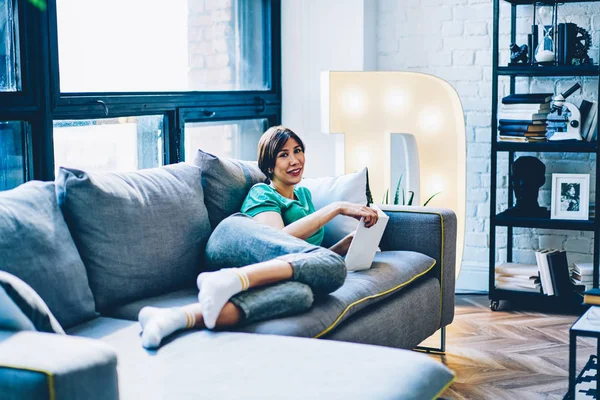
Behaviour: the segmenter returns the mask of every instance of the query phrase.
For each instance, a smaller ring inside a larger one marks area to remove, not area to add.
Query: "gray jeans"
[[[223,220],[215,229],[208,241],[206,249],[206,264],[209,270],[218,270],[224,268],[237,268],[274,259],[286,261],[293,267],[293,280],[253,289],[235,295],[230,301],[244,311],[245,323],[304,312],[311,307],[314,296],[324,295],[333,292],[343,285],[346,275],[345,261],[341,256],[325,248],[309,244],[305,241],[258,222],[239,212]]]

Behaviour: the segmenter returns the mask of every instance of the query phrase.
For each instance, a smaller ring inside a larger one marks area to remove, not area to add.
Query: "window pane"
[[[26,163],[24,147],[24,135],[26,134],[25,123],[16,121],[10,122],[0,122],[0,190],[8,190],[16,187],[26,181],[25,167]]]
[[[20,73],[18,27],[17,0],[0,0],[0,92],[12,92],[21,90]]]
[[[155,116],[130,117],[87,120],[73,120],[55,121],[53,134],[54,140],[55,172],[61,166],[70,167],[92,172],[115,171],[130,171],[161,166],[163,162],[163,116]]]
[[[206,152],[213,154],[220,157],[225,157],[251,161],[257,161],[257,150],[259,139],[267,128],[267,119],[255,119],[253,120],[244,120],[213,122],[186,123],[184,129],[186,159],[192,159],[197,149],[201,149]]]
[[[179,1],[115,0],[57,0],[60,77],[61,92],[215,91],[224,90],[266,90],[270,84],[266,76],[268,62],[263,64],[263,56],[266,52],[264,30],[264,0],[193,0]]]

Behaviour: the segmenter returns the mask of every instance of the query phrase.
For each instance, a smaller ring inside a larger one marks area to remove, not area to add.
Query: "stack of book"
[[[595,219],[595,203],[590,203],[589,208],[589,219]]]
[[[561,251],[550,249],[545,249],[536,251],[536,258],[542,289],[542,293],[549,296],[565,296],[572,292],[572,286],[570,276],[569,268],[565,251]]]
[[[588,290],[592,289],[593,285],[593,263],[575,263],[571,272],[571,281],[574,285],[583,287],[583,290]]]
[[[532,292],[540,293],[541,286],[537,266],[535,265],[520,264],[516,263],[504,263],[496,266],[495,271],[496,288],[499,289]]]
[[[588,290],[584,293],[584,301],[582,301],[586,304],[595,305],[600,305],[600,289],[596,288]]]
[[[552,99],[552,93],[533,93],[529,94],[512,94],[503,98],[501,107],[498,115],[499,129],[498,139],[501,141],[520,142],[535,142],[546,141],[546,123],[550,109],[550,103]]]

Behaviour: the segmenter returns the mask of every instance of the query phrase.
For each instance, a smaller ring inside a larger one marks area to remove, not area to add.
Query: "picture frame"
[[[590,174],[552,174],[551,211],[551,219],[589,220],[589,192]]]

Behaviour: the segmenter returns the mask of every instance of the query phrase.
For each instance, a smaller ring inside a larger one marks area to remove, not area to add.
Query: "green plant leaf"
[[[427,206],[428,203],[437,195],[443,192],[440,192],[442,191],[438,192],[434,194],[425,202],[423,206]]]
[[[387,189],[385,195],[385,202],[384,200],[383,204],[389,204],[389,189]]]
[[[47,5],[46,0],[28,0],[30,3],[41,11],[45,11],[47,7]]]
[[[412,206],[412,205],[414,198],[414,193],[415,195],[414,191],[409,191],[409,199],[407,204],[408,206]]]
[[[389,189],[386,189],[386,191],[382,199],[381,204],[388,204],[388,197]]]
[[[394,201],[394,205],[398,205],[399,203],[399,197],[400,189],[402,178],[402,174],[401,174],[398,181],[395,192]]]

